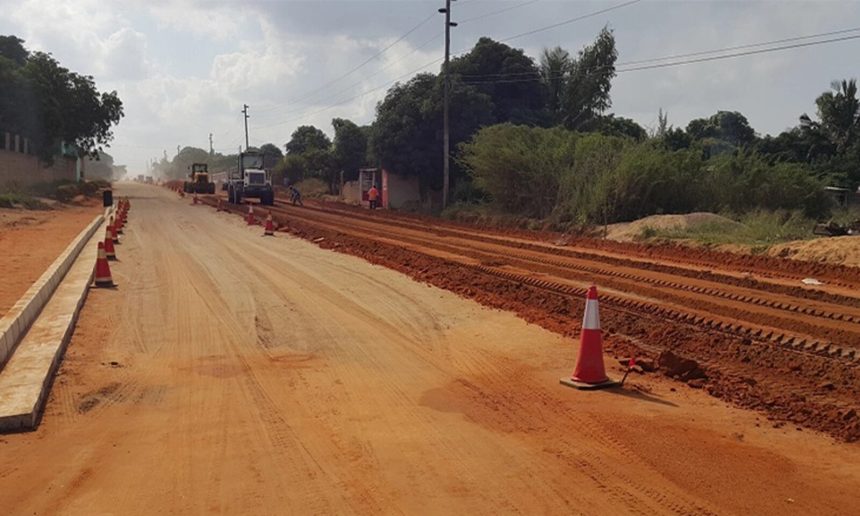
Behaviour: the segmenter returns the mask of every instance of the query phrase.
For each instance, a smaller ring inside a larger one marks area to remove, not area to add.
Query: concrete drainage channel
[[[59,364],[91,282],[99,237],[98,231],[113,209],[108,207],[103,215],[97,216],[75,239],[0,321],[0,432],[31,430],[37,426],[55,371]]]

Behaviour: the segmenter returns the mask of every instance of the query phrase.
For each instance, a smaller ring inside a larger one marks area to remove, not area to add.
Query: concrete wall
[[[357,205],[361,203],[361,194],[359,180],[346,182],[344,183],[341,198],[342,202],[349,204]]]
[[[4,143],[9,142],[9,150],[0,149],[0,190],[13,184],[19,186],[28,186],[38,183],[66,180],[74,181],[76,177],[76,160],[71,158],[57,157],[52,165],[47,167],[35,156],[23,153],[29,143],[26,139],[17,138],[17,146],[15,136],[8,133],[0,133],[0,139],[5,139]],[[16,146],[19,151],[15,153]]]
[[[400,208],[406,203],[416,203],[420,202],[420,196],[419,181],[417,176],[400,176],[389,172],[387,175],[388,201],[388,207],[396,209]]]

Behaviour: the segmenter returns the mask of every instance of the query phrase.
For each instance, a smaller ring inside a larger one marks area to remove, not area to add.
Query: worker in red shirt
[[[378,206],[378,202],[379,192],[375,185],[373,185],[368,192],[368,197],[370,209],[374,209]]]

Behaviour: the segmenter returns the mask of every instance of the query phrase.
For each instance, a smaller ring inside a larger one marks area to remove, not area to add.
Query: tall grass
[[[662,229],[644,228],[642,237],[647,238],[692,240],[708,245],[731,244],[740,244],[762,249],[774,244],[794,240],[814,238],[812,231],[816,221],[803,215],[801,211],[774,210],[756,210],[735,218],[738,223],[731,221],[722,222],[718,221],[704,223],[688,228]]]

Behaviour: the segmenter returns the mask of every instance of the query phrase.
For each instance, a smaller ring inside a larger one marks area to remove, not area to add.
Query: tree
[[[187,146],[182,148],[172,161],[170,167],[169,176],[175,179],[180,179],[187,180],[191,170],[191,165],[195,163],[204,163],[209,164],[211,159],[209,152],[201,148]]]
[[[724,141],[735,147],[741,147],[755,142],[755,132],[744,115],[738,112],[719,111],[710,117],[691,120],[687,127],[687,132],[693,140],[703,140],[707,138],[712,138]]]
[[[668,113],[663,111],[662,108],[659,108],[658,113],[658,122],[656,130],[654,132],[654,136],[658,138],[663,138],[667,134],[671,127],[668,123]]]
[[[389,90],[385,98],[377,107],[377,117],[371,130],[370,151],[381,166],[398,174],[418,176],[422,195],[426,196],[429,189],[439,189],[442,185],[442,133],[443,109],[442,105],[443,81],[431,74],[421,74],[406,83],[396,85]],[[450,102],[450,135],[453,148],[470,138],[478,128],[491,123],[493,104],[489,96],[455,77],[451,81]],[[464,175],[454,161],[451,173],[452,186]]]
[[[568,52],[557,46],[552,49],[544,48],[540,58],[540,76],[544,91],[544,96],[546,100],[546,107],[553,120],[560,120],[561,110],[568,79],[571,69],[571,58]]]
[[[578,129],[587,124],[607,110],[611,105],[610,95],[611,81],[615,76],[615,63],[617,56],[614,37],[611,30],[604,28],[593,43],[580,51],[576,59],[571,61],[569,78],[567,79],[562,105],[561,122],[570,129]]]
[[[860,101],[857,97],[857,89],[856,80],[850,80],[834,81],[831,85],[833,92],[825,92],[816,99],[819,117],[821,121],[821,127],[830,140],[836,147],[836,153],[843,153],[860,133]]]
[[[18,66],[23,66],[26,62],[29,56],[29,53],[23,45],[25,41],[15,36],[0,36],[0,57],[4,57],[10,60]]]
[[[346,119],[336,118],[331,121],[335,132],[333,147],[333,155],[336,167],[344,172],[344,179],[350,181],[358,178],[358,169],[367,163],[367,148],[368,144],[366,134],[354,123]]]
[[[436,171],[441,169],[435,162],[441,163],[441,147],[437,145],[435,134],[441,125],[435,127],[427,122],[425,99],[432,98],[437,76],[427,73],[417,75],[405,83],[398,83],[388,90],[384,99],[376,107],[376,118],[372,126],[371,148],[374,155],[379,161],[382,167],[402,175],[417,175],[424,191]]]
[[[41,52],[30,53],[24,48],[22,39],[12,36],[0,36],[0,125],[5,130],[18,133],[29,139],[31,148],[45,161],[60,153],[60,143],[75,146],[78,157],[89,156],[96,157],[113,138],[112,128],[123,116],[122,103],[115,92],[101,93],[97,90],[92,77],[79,75],[63,67],[49,54]]]
[[[303,158],[306,170],[306,174],[320,179],[328,185],[330,194],[334,194],[338,192],[339,182],[339,171],[333,154],[330,149],[311,148],[300,156]]]
[[[492,112],[495,122],[532,123],[537,120],[539,111],[543,106],[543,94],[540,82],[540,73],[533,60],[520,49],[516,49],[487,37],[481,37],[469,53],[451,60],[450,69],[452,75],[459,75],[463,82],[474,86],[477,91],[490,97],[493,105]]]
[[[631,138],[638,141],[643,140],[647,138],[647,133],[643,127],[631,119],[622,117],[617,117],[613,114],[597,118],[588,128],[609,136],[619,136]]]
[[[290,154],[302,154],[312,149],[319,149],[328,150],[331,146],[331,142],[327,135],[322,130],[310,125],[299,126],[292,134],[290,140],[286,145],[287,152]]]
[[[268,156],[272,156],[279,161],[283,156],[283,152],[277,146],[272,143],[267,143],[260,146],[260,151]]]
[[[123,115],[122,104],[115,92],[99,94],[95,87],[92,77],[79,75],[63,68],[50,54],[36,52],[30,55],[22,72],[33,92],[38,114],[36,132],[33,138],[43,158],[49,159],[61,141],[75,145],[79,150],[79,156],[90,155],[95,157],[113,137],[111,127],[119,121]]]
[[[691,138],[682,128],[670,128],[666,132],[662,139],[663,146],[668,150],[675,151],[688,148],[691,143]]]

